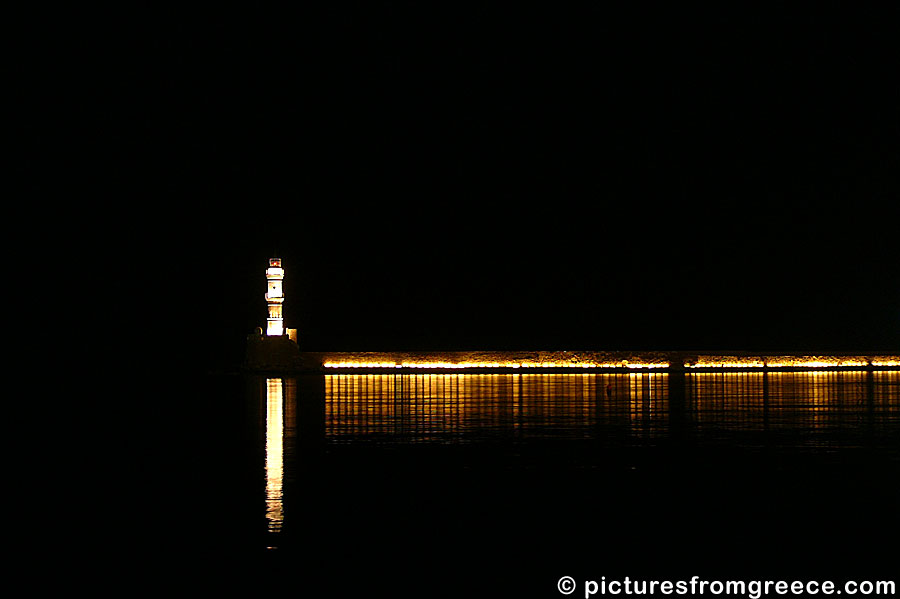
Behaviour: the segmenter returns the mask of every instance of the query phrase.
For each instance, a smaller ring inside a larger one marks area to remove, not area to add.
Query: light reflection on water
[[[286,449],[289,459],[296,434],[296,379],[269,378],[265,382],[266,395],[265,412],[265,444],[266,518],[268,530],[272,532],[280,531],[284,521],[284,487],[286,480],[285,465]]]
[[[279,378],[267,380],[266,417],[265,423],[266,429],[265,443],[266,497],[266,516],[269,532],[275,532],[280,530],[283,520],[283,484],[284,464],[283,460],[284,424],[284,406],[283,381]]]
[[[877,447],[898,460],[896,439],[900,430],[900,371],[806,371],[798,372],[743,372],[687,373],[680,377],[668,373],[354,374],[258,379],[265,460],[265,519],[268,533],[282,533],[290,523],[285,500],[300,469],[322,456],[306,448],[370,448],[376,445],[408,448],[408,453],[417,454],[425,445],[478,447],[480,443],[510,447],[536,440],[588,441],[581,453],[592,454],[587,460],[600,459],[608,447],[645,447],[684,442],[697,446],[770,447],[791,451],[798,449],[832,451],[863,446]]]
[[[468,442],[480,439],[520,439],[541,437],[586,438],[595,434],[598,428],[620,430],[630,434],[653,436],[664,433],[667,426],[668,394],[666,374],[626,374],[346,374],[325,376],[325,436],[333,442],[360,442],[373,441],[411,443],[432,442]]]
[[[731,434],[761,432],[795,434],[794,444],[807,446],[826,446],[857,445],[864,434],[890,434],[900,428],[900,371],[810,371],[805,372],[761,372],[693,373],[687,376],[688,413],[697,437],[727,437]]]
[[[586,374],[342,374],[325,376],[325,437],[331,443],[358,443],[362,442],[421,443],[471,442],[481,439],[523,439],[540,437],[579,438],[595,437],[652,440],[670,435],[672,416],[668,373]],[[811,371],[803,372],[755,372],[689,373],[684,376],[684,418],[689,432],[702,441],[706,437],[719,440],[730,433],[793,432],[804,434],[803,445],[820,442],[841,443],[840,434],[849,434],[855,444],[857,432],[888,432],[897,430],[900,413],[900,388],[897,371]]]

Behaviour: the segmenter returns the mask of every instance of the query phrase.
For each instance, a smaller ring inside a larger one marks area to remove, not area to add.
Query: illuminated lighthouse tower
[[[284,272],[282,267],[280,258],[269,258],[269,266],[266,272],[267,284],[267,292],[265,295],[268,306],[267,328],[266,333],[267,336],[281,336],[285,334],[283,315],[283,304],[284,300],[283,287]]]

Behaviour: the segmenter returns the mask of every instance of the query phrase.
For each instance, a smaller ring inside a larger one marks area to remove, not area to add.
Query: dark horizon
[[[219,367],[240,361],[245,336],[265,321],[263,265],[275,250],[286,262],[286,323],[300,331],[301,347],[325,350],[529,349],[890,350],[900,347],[900,248],[897,244],[900,99],[893,48],[897,11],[891,7],[812,6],[554,7],[516,3],[471,9],[370,4],[351,8],[314,7],[281,13],[222,6],[211,12],[182,7],[140,14],[79,43],[93,56],[75,69],[72,103],[61,107],[78,154],[98,152],[70,182],[123,218],[100,251],[115,251],[137,275],[125,283],[159,318],[158,330],[191,336],[204,360]],[[43,63],[66,65],[66,54],[43,47],[32,54],[31,79]],[[34,190],[45,196],[55,178],[46,173],[33,179]],[[38,148],[54,147],[36,125],[29,135]],[[75,279],[61,290],[77,295],[82,285]]]
[[[481,271],[469,266],[344,267],[331,261],[319,262],[281,243],[285,270],[285,325],[299,330],[301,351],[598,350],[673,351],[751,351],[823,353],[847,351],[890,352],[898,349],[898,322],[889,323],[890,306],[883,307],[869,299],[892,283],[860,268],[843,275],[802,272],[793,281],[789,269],[769,269],[761,287],[736,296],[720,289],[727,281],[715,276],[697,289],[658,280],[668,275],[658,268],[646,277],[655,284],[650,286],[635,280],[632,270],[598,269],[605,287],[621,290],[609,297],[599,297],[601,285],[576,273],[587,268],[551,270],[547,267],[497,267]],[[210,304],[204,343],[210,365],[220,368],[237,366],[243,357],[246,335],[265,323],[264,272],[268,251],[226,253],[223,261],[203,261],[210,296],[223,298]],[[752,270],[736,270],[731,290],[752,276]],[[381,278],[397,283],[380,285]]]

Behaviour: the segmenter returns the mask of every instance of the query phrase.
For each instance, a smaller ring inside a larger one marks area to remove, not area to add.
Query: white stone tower
[[[285,334],[283,315],[283,304],[284,300],[283,285],[284,271],[282,267],[280,258],[269,258],[269,266],[266,272],[267,284],[267,292],[265,296],[268,306],[268,311],[266,336],[281,336]]]

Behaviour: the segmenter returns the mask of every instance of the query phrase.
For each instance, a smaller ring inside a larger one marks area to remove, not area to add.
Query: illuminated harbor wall
[[[830,355],[801,355],[797,354],[755,355],[698,355],[685,360],[683,365],[687,368],[820,368],[900,367],[900,356],[892,355],[866,355],[862,354]]]
[[[670,366],[667,354],[650,352],[635,353],[631,352],[601,352],[537,351],[529,352],[474,351],[470,352],[346,352],[322,354],[322,364],[326,369],[341,368],[411,368],[439,369],[558,368],[664,368]]]
[[[309,362],[318,364],[327,371],[345,370],[420,369],[444,370],[449,369],[488,369],[495,370],[518,369],[589,369],[598,368],[627,371],[665,369],[685,369],[693,371],[718,370],[788,369],[876,369],[900,367],[900,355],[866,354],[861,353],[821,355],[772,353],[767,354],[734,352],[717,354],[689,352],[618,352],[568,351],[498,352],[331,352],[319,354],[307,354]]]

